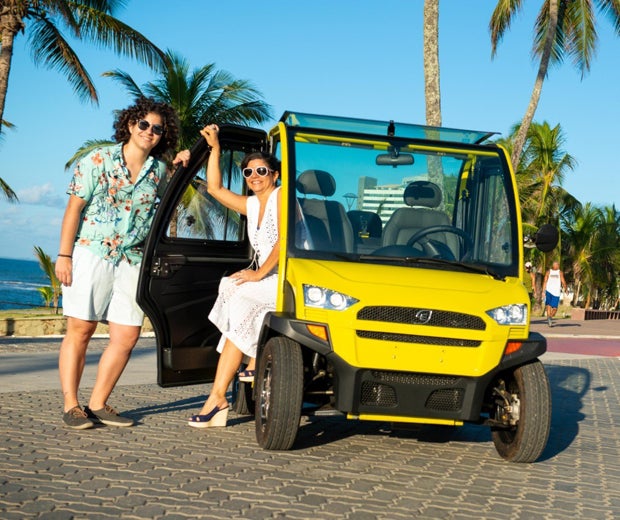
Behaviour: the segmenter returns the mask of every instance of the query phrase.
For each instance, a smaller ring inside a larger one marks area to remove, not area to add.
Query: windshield
[[[469,265],[505,275],[516,275],[518,261],[515,198],[506,163],[498,147],[396,136],[375,136],[326,130],[289,128],[289,145],[293,150],[290,174],[295,176],[297,210],[292,231],[294,237],[292,255],[354,261],[424,263],[446,266]]]

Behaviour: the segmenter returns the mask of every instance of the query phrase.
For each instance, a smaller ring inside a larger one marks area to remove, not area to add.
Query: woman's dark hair
[[[135,104],[119,112],[114,125],[115,132],[112,138],[117,142],[127,143],[130,137],[129,124],[135,124],[149,113],[154,113],[159,115],[162,119],[162,124],[164,131],[159,142],[151,151],[151,155],[156,158],[161,158],[168,153],[174,152],[178,143],[179,131],[179,121],[176,112],[170,105],[156,101],[151,98],[141,97],[137,99]]]
[[[240,166],[242,170],[247,167],[250,161],[257,159],[262,160],[267,163],[270,169],[281,173],[281,164],[279,160],[274,156],[268,153],[264,152],[254,152],[246,155],[242,160]]]

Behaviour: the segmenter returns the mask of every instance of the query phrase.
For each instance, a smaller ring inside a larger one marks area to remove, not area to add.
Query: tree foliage
[[[514,139],[512,154],[512,162],[517,167],[541,96],[543,84],[551,65],[560,64],[568,57],[583,77],[590,69],[595,52],[598,39],[596,28],[596,19],[594,7],[612,23],[616,34],[620,36],[620,2],[616,0],[597,0],[585,1],[563,0],[543,0],[535,24],[532,56],[540,61],[530,100],[517,134]],[[513,20],[523,7],[524,0],[498,0],[489,24],[492,48],[492,57],[496,54],[498,46]]]
[[[620,214],[614,206],[600,208],[590,203],[583,204],[562,187],[566,175],[574,169],[576,162],[563,148],[565,140],[560,125],[552,127],[546,122],[540,123],[533,122],[529,129],[517,178],[524,230],[531,233],[544,224],[550,223],[560,229],[560,243],[557,249],[548,255],[528,249],[527,259],[533,262],[539,275],[538,281],[554,259],[558,260],[573,291],[573,303],[588,308],[592,307],[608,309],[617,308],[620,277]],[[519,130],[517,124],[509,137],[500,143],[510,149]],[[539,298],[543,298],[539,286]]]
[[[46,306],[53,306],[56,313],[58,313],[59,303],[62,292],[62,286],[55,273],[55,264],[51,259],[49,255],[45,253],[41,247],[35,245],[34,251],[40,266],[50,282],[50,286],[42,287],[38,289],[44,299]]]

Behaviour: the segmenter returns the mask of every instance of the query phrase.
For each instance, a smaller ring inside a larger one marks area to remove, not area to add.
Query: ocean
[[[40,308],[44,307],[44,301],[37,288],[50,285],[48,279],[36,260],[21,260],[0,258],[0,310],[11,309],[27,309]]]

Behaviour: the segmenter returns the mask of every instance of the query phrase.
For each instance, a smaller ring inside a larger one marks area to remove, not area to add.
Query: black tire
[[[531,363],[519,367],[504,375],[506,390],[519,399],[519,419],[517,425],[509,429],[501,428],[492,428],[492,438],[496,449],[500,456],[508,461],[522,463],[529,463],[537,460],[545,448],[549,435],[551,419],[551,396],[548,378],[541,362],[537,360]]]
[[[255,380],[256,390],[255,424],[257,442],[263,448],[269,450],[287,450],[291,448],[297,436],[300,423],[303,393],[303,362],[301,348],[299,344],[285,337],[273,337],[266,344],[258,360]]]
[[[232,387],[232,410],[240,415],[254,415],[255,405],[252,394],[252,383],[241,382],[235,377]]]

